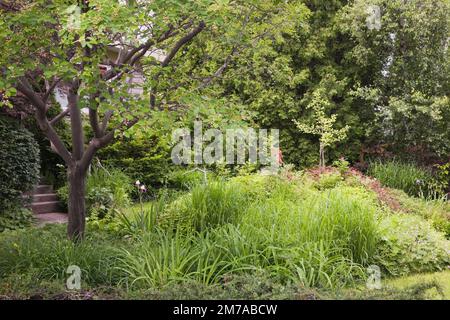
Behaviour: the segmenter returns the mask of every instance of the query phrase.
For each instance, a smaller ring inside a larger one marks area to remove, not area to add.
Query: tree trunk
[[[319,164],[320,167],[323,168],[325,167],[325,151],[323,146],[322,143],[320,143],[319,152],[320,159]]]
[[[86,171],[79,168],[78,166],[74,168],[69,168],[68,171],[69,191],[68,212],[68,228],[67,230],[69,238],[74,241],[82,240],[84,236],[85,226],[86,209],[85,202],[85,192]]]

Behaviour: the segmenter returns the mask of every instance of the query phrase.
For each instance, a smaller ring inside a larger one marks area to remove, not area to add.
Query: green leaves
[[[21,211],[15,207],[15,203],[20,203],[20,196],[22,192],[29,191],[39,179],[39,148],[32,134],[26,129],[20,128],[18,124],[4,117],[0,117],[0,146],[0,179],[2,182],[0,185],[0,217],[10,206],[13,213]]]
[[[294,119],[294,121],[300,131],[309,134],[318,135],[320,138],[320,142],[323,147],[328,147],[343,140],[347,137],[347,133],[350,128],[348,125],[340,129],[334,128],[337,118],[336,114],[327,117],[326,111],[331,105],[330,101],[317,89],[313,94],[312,102],[307,107],[313,111],[312,119],[313,117],[312,123],[302,123]]]

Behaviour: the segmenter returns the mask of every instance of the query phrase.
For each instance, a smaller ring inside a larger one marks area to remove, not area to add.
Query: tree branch
[[[35,107],[39,109],[43,112],[45,113],[46,111],[46,105],[44,101],[40,98],[32,88],[28,81],[25,77],[22,77],[18,82],[17,86],[16,86],[18,90],[24,94]]]
[[[166,57],[162,62],[161,65],[163,68],[167,66],[171,62],[178,52],[185,44],[189,42],[194,38],[201,32],[202,32],[206,25],[202,20],[195,29],[190,32],[180,39],[177,42],[169,53]],[[157,89],[155,86],[150,93],[150,108],[154,109],[156,105],[156,95]],[[161,71],[155,77],[155,81],[160,77]]]
[[[102,136],[105,135],[105,134],[109,121],[111,118],[114,112],[111,110],[107,110],[105,114],[102,123],[100,130],[101,129]]]
[[[180,39],[178,41],[160,65],[164,67],[168,65],[183,46],[190,41],[203,30],[206,26],[206,24],[202,21],[201,21],[198,26],[186,35]]]
[[[65,110],[61,112],[56,116],[49,122],[52,126],[56,124],[62,119],[70,113],[70,112],[69,108],[66,108]]]
[[[234,47],[231,52],[226,58],[224,62],[217,70],[214,74],[207,78],[203,80],[203,83],[197,88],[199,89],[203,89],[212,83],[214,79],[219,78],[223,73],[226,69],[234,56],[238,53],[238,48]]]
[[[64,144],[59,136],[54,129],[52,125],[48,120],[46,116],[46,107],[45,103],[34,91],[31,87],[28,81],[24,76],[19,81],[17,85],[17,89],[29,100],[36,109],[36,119],[41,129],[46,136],[55,147],[56,151],[63,159],[67,164],[71,164],[73,159],[72,160],[72,156]]]
[[[93,128],[94,135],[96,138],[100,138],[102,135],[101,130],[99,124],[98,114],[97,110],[89,108],[89,119],[92,130]]]
[[[96,152],[100,149],[111,143],[114,139],[115,134],[118,130],[122,130],[122,128],[128,129],[137,123],[140,119],[137,117],[130,121],[125,120],[119,125],[116,128],[105,134],[101,137],[92,139],[82,157],[79,162],[79,166],[81,170],[86,170],[91,162]]]
[[[125,120],[121,122],[121,124],[107,133],[106,132],[107,125],[113,113],[112,111],[108,111],[105,115],[101,127],[99,127],[97,110],[89,109],[89,117],[95,136],[91,141],[79,161],[79,165],[82,170],[86,171],[96,152],[101,148],[112,142],[117,131],[123,131],[128,129],[135,125],[140,119],[137,117],[130,121]],[[205,28],[205,24],[202,20],[197,27],[180,39],[177,42],[161,64],[162,67],[167,66],[173,59],[181,48],[190,41]],[[148,51],[155,43],[155,41],[151,40],[144,44],[131,50],[122,58],[119,64],[121,66],[127,64],[132,66],[138,62]],[[172,31],[173,28],[169,28],[157,41],[159,43],[175,35],[177,33]],[[117,76],[118,72],[113,68],[104,75],[103,79],[107,81]]]
[[[56,79],[52,84],[47,90],[42,99],[43,99],[44,103],[46,103],[49,97],[58,84],[61,80],[62,79]]]
[[[48,121],[45,115],[41,110],[37,109],[36,112],[36,118],[41,129],[46,136],[54,146],[56,151],[61,157],[68,165],[72,164],[73,160],[72,156],[53,127]]]

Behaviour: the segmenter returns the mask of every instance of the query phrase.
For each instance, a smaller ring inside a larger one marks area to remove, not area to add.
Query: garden
[[[0,0],[0,111],[0,300],[32,299],[75,300],[450,300],[450,85],[450,2],[425,0],[327,1],[316,0],[288,1],[263,0],[229,1],[128,1]]]

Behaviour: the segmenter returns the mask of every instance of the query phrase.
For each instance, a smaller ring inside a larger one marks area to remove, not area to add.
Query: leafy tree
[[[348,94],[354,82],[354,68],[343,60],[346,51],[351,49],[352,42],[339,31],[335,24],[336,17],[348,1],[330,1],[308,0],[303,2],[307,8],[295,26],[295,33],[283,34],[283,37],[264,42],[255,50],[246,52],[237,59],[237,67],[226,74],[222,86],[224,95],[234,94],[255,113],[255,120],[260,126],[280,129],[280,142],[285,161],[302,166],[309,166],[315,164],[317,160],[318,139],[312,135],[300,133],[292,119],[306,119],[311,117],[311,109],[307,107],[311,102],[313,92],[321,87],[324,81],[328,82],[327,87],[335,93],[329,101],[331,104],[327,112],[336,114],[336,127],[350,126],[349,143],[345,148],[349,158],[355,159],[359,153],[360,139],[365,131],[364,125],[368,123],[365,118],[370,117],[353,104],[353,97]],[[330,156],[336,158],[336,153],[341,156],[337,144],[329,149]]]
[[[336,122],[337,116],[334,114],[330,116],[327,116],[326,111],[331,105],[330,101],[324,94],[323,90],[316,90],[313,94],[312,102],[306,107],[312,110],[313,114],[313,123],[304,123],[294,120],[300,131],[309,134],[317,135],[320,137],[319,142],[319,167],[325,167],[326,163],[325,158],[325,148],[332,146],[333,144],[341,141],[346,138],[347,133],[349,129],[349,126],[339,129],[333,128]]]
[[[256,113],[255,119],[261,126],[281,129],[280,136],[283,154],[288,162],[307,166],[316,161],[315,145],[319,143],[314,137],[299,133],[295,124],[289,119],[306,119],[310,113],[309,105],[313,94],[327,78],[334,77],[334,81],[328,87],[336,92],[330,101],[330,112],[336,115],[336,127],[350,126],[347,143],[343,146],[339,144],[329,148],[330,157],[337,158],[345,152],[347,158],[354,162],[364,160],[364,155],[379,145],[385,145],[395,154],[406,154],[416,157],[430,153],[445,159],[450,153],[448,141],[450,132],[449,111],[449,52],[448,48],[449,20],[449,0],[411,0],[341,1],[303,0],[309,11],[303,11],[303,18],[296,25],[296,32],[265,42],[255,50],[246,52],[237,58],[237,67],[225,75],[221,88],[224,96],[234,95]],[[366,23],[371,17],[368,9],[375,4],[380,7],[380,25],[373,28]]]
[[[85,181],[88,168],[95,154],[128,129],[139,130],[143,120],[152,119],[155,114],[167,112],[189,106],[190,97],[208,93],[208,86],[221,75],[243,48],[252,48],[267,37],[280,38],[282,32],[292,31],[302,5],[295,1],[219,0],[190,1],[186,0],[172,1],[163,0],[143,1],[80,0],[76,1],[60,0],[22,0],[11,11],[9,6],[2,6],[0,20],[0,70],[1,76],[0,87],[7,95],[22,94],[34,105],[38,124],[68,167],[69,193],[69,213],[68,236],[73,239],[83,238],[85,226]],[[52,119],[48,118],[49,101],[56,87],[62,85],[67,88],[68,109]],[[66,116],[70,117],[72,149],[67,148],[54,128],[55,124]],[[138,71],[144,78],[140,85],[141,95],[132,94],[137,85],[128,81]],[[83,109],[87,110],[92,136],[88,142],[83,122]],[[99,64],[108,66],[106,73],[101,71]]]
[[[450,124],[448,120],[450,115],[450,53],[448,49],[450,26],[450,2],[446,0],[413,0],[409,1],[397,0],[375,0],[370,2],[357,0],[351,3],[341,11],[338,21],[338,26],[342,33],[349,36],[354,45],[346,54],[346,59],[352,62],[359,71],[358,83],[353,89],[354,97],[364,108],[373,112],[373,120],[367,135],[367,143],[378,141],[390,145],[392,150],[399,154],[408,154],[419,160],[429,161],[436,157],[445,159],[450,153],[450,149],[447,142],[450,137]],[[367,24],[368,13],[367,9],[369,5],[379,7],[381,21],[378,28],[370,28]]]

